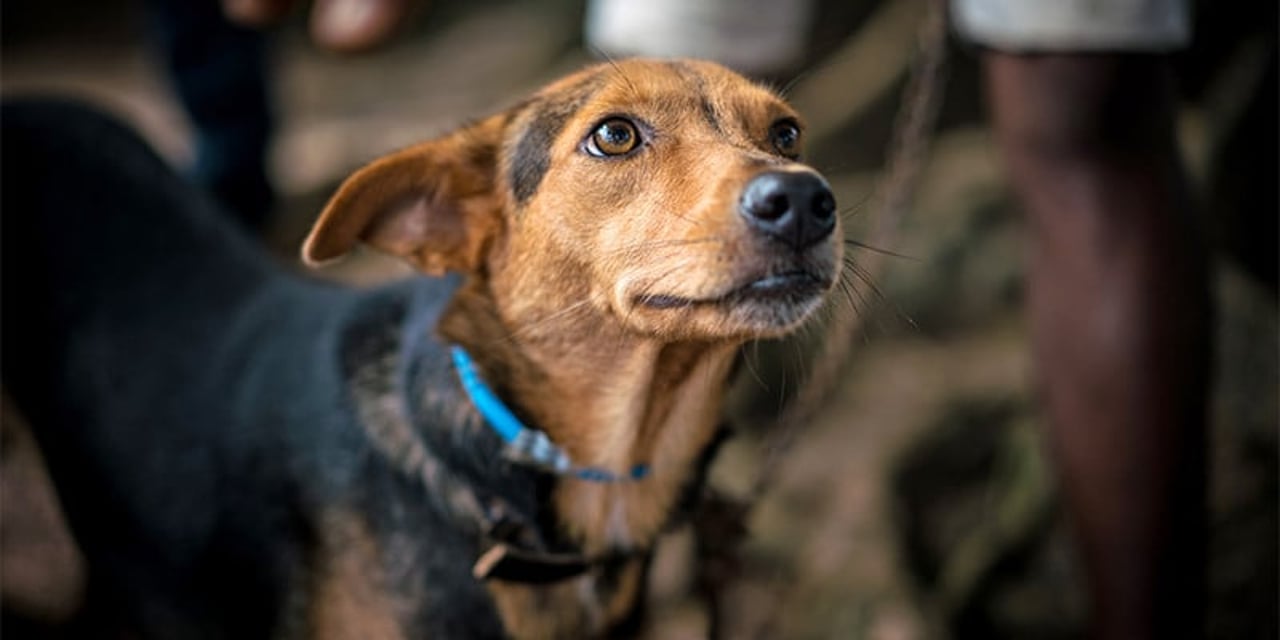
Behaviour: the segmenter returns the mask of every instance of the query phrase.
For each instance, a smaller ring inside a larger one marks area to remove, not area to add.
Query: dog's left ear
[[[422,143],[374,161],[347,178],[327,204],[304,243],[302,251],[303,262],[313,265],[346,255],[359,241],[401,258],[422,271],[438,275],[447,270],[469,272],[480,266],[485,249],[502,227],[501,200],[496,187],[499,151],[507,118],[500,114],[438,139]]]

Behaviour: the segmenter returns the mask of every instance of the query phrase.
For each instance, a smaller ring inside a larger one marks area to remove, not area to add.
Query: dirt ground
[[[983,123],[973,55],[957,46],[952,53],[942,120],[910,211],[888,250],[910,258],[888,258],[874,277],[881,293],[855,301],[865,320],[854,356],[833,398],[787,456],[775,484],[751,512],[739,573],[724,596],[727,637],[904,639],[946,637],[1078,638],[1087,612],[1041,445],[1021,294],[1021,225]],[[296,20],[274,34],[275,93],[280,121],[270,167],[282,201],[266,242],[283,260],[294,261],[301,236],[339,179],[363,162],[509,104],[542,83],[594,59],[581,45],[581,5],[572,0],[453,2],[434,5],[406,35],[384,50],[350,58],[316,51]],[[1270,27],[1195,49],[1182,64],[1195,91],[1179,119],[1185,154],[1222,247],[1215,262],[1218,335],[1212,422],[1212,638],[1277,637],[1277,441],[1280,383],[1276,283],[1249,266],[1275,264],[1275,239],[1239,251],[1237,227],[1275,229],[1275,206],[1229,211],[1211,188],[1232,161],[1230,140],[1252,134],[1247,104],[1274,88],[1275,23]],[[191,158],[189,129],[142,37],[143,10],[130,2],[76,3],[5,2],[0,87],[5,96],[50,89],[82,95],[126,116],[177,165]],[[821,3],[831,16],[815,29],[814,58],[788,92],[817,135],[811,160],[831,178],[841,204],[866,202],[877,183],[924,1]],[[803,377],[816,330],[803,338],[754,350],[748,359],[763,375],[744,375],[733,400],[740,431],[712,472],[714,485],[729,495],[742,495],[759,465],[771,406]],[[680,529],[664,545],[654,574],[650,638],[703,638],[707,621],[687,571],[693,537]],[[403,268],[363,253],[324,272],[326,276],[361,285],[405,275]],[[27,494],[11,453],[4,454],[0,490],[7,517]],[[850,220],[849,236],[868,238],[877,213],[862,206]],[[25,534],[12,521],[0,523],[0,545],[14,545]],[[22,577],[5,569],[3,594]],[[48,568],[74,576],[74,565]]]

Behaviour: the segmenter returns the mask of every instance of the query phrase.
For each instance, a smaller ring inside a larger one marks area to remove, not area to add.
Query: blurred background
[[[879,291],[850,299],[863,319],[857,346],[833,398],[787,455],[763,499],[753,506],[736,576],[724,583],[727,638],[1073,638],[1081,635],[1087,610],[1051,473],[1046,466],[1023,311],[1023,227],[987,129],[976,57],[965,45],[952,41],[942,83],[946,95],[911,206],[885,250],[905,257],[885,257],[870,275]],[[1210,468],[1210,631],[1213,638],[1277,638],[1280,384],[1277,291],[1277,6],[1274,2],[1198,3],[1193,46],[1176,59],[1182,102],[1178,123],[1182,151],[1212,243],[1216,322]],[[434,0],[416,12],[384,47],[357,55],[342,55],[317,47],[308,35],[305,10],[266,31],[267,83],[275,130],[265,165],[276,198],[256,228],[280,259],[293,265],[306,228],[343,177],[368,160],[503,108],[549,80],[598,59],[583,37],[585,0]],[[925,8],[924,0],[817,0],[798,60],[768,73],[809,121],[808,161],[827,175],[837,192],[851,238],[868,241],[879,215],[871,201],[885,161]],[[0,91],[4,96],[53,91],[81,96],[127,118],[176,166],[189,167],[196,158],[191,122],[175,97],[156,45],[153,5],[127,0],[7,0],[0,5]],[[71,606],[80,572],[69,538],[49,532],[59,523],[27,439],[7,428],[0,454],[0,587],[6,632],[56,633],[56,622]],[[732,401],[737,432],[713,470],[713,485],[730,495],[745,495],[762,461],[761,443],[780,404],[803,377],[819,331],[755,349]],[[688,571],[693,536],[684,529],[673,532],[658,558],[651,598],[651,638],[702,637],[707,620]],[[364,286],[407,274],[396,263],[363,252],[320,275]]]

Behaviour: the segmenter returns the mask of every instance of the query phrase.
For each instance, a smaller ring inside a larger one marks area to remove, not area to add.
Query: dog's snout
[[[827,183],[819,175],[809,172],[774,172],[758,174],[747,185],[742,194],[739,210],[752,227],[797,250],[807,248],[830,234],[835,225],[835,199]]]

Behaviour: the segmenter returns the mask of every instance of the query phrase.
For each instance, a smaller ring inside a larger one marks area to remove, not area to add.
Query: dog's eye
[[[635,124],[625,118],[611,118],[601,123],[594,131],[587,142],[586,148],[587,152],[596,157],[618,156],[631,152],[639,145],[640,137]]]
[[[770,129],[770,141],[778,153],[789,158],[799,157],[801,132],[797,123],[790,119],[784,119],[773,124]]]

